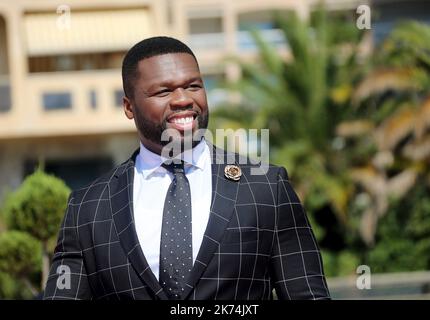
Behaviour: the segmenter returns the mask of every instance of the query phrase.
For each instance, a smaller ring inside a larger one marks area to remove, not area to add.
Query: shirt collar
[[[136,164],[135,164],[137,171],[141,173],[145,179],[149,178],[154,172],[156,172],[167,159],[149,150],[140,142],[140,150],[138,155],[136,159]],[[204,156],[207,150],[207,146],[204,138],[198,145],[191,149],[185,151],[181,154],[175,158],[182,158],[185,162],[185,166],[187,167],[193,166],[201,170],[204,170],[205,164],[208,157]]]

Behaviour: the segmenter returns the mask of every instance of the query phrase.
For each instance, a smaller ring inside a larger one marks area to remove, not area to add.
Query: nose
[[[194,105],[193,104],[193,100],[192,99],[184,88],[176,88],[173,92],[172,98],[170,102],[171,107],[178,108],[183,108]]]

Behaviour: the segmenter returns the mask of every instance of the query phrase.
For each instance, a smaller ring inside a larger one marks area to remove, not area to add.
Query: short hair
[[[145,39],[134,45],[125,55],[122,65],[122,79],[125,96],[132,99],[134,95],[134,83],[137,79],[139,75],[138,68],[137,68],[139,61],[155,56],[173,53],[187,53],[194,57],[194,58],[198,66],[197,60],[191,49],[184,43],[174,38],[163,36],[158,36]]]

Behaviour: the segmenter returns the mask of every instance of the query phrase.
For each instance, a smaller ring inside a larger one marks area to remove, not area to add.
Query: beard
[[[152,121],[147,118],[143,115],[137,107],[135,110],[135,121],[137,128],[142,135],[147,139],[154,143],[164,147],[172,141],[173,137],[166,141],[162,139],[162,135],[164,131],[168,129],[167,126],[167,121],[165,120],[161,123],[156,123]],[[192,134],[188,132],[184,132],[183,136],[180,140],[181,145],[179,150],[185,151],[187,146],[191,145],[193,148],[199,144],[203,137]],[[196,118],[198,125],[197,129],[207,129],[208,123],[208,111],[198,114]],[[175,141],[175,143],[179,143],[179,141]],[[192,140],[190,145],[190,140]]]

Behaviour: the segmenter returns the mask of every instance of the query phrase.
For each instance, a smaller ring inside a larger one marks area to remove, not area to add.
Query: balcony
[[[192,49],[203,52],[208,51],[213,53],[224,54],[226,53],[226,46],[225,33],[220,32],[218,33],[211,33],[191,34],[189,37],[189,43]],[[282,30],[278,29],[270,29],[266,30],[258,30],[263,39],[268,43],[279,49],[287,50],[287,44]],[[248,53],[249,52],[255,52],[257,48],[253,39],[249,31],[236,31],[236,41],[235,45],[236,51]]]
[[[23,88],[19,89],[22,94],[21,105],[13,105],[11,112],[0,113],[0,139],[23,138],[37,136],[80,135],[113,133],[120,132],[131,132],[135,130],[133,121],[126,119],[122,109],[120,96],[122,85],[120,71],[116,70],[67,72],[31,74],[24,81]]]

